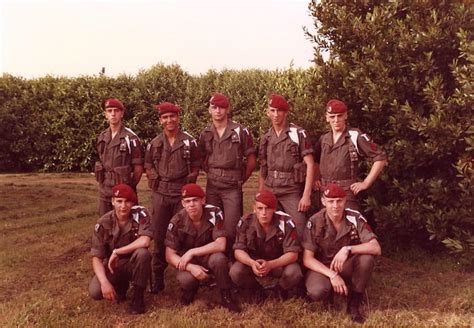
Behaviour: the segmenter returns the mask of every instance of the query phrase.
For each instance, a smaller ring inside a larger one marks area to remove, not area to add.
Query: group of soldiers
[[[122,124],[125,108],[118,99],[107,99],[103,105],[109,127],[97,137],[98,160],[95,165],[95,176],[99,183],[99,220],[94,229],[91,249],[94,277],[88,290],[93,298],[123,301],[132,282],[131,313],[145,313],[144,292],[150,281],[151,293],[158,294],[165,289],[164,273],[168,264],[177,269],[176,277],[182,292],[180,301],[184,306],[192,302],[201,283],[212,275],[221,293],[221,305],[233,312],[242,311],[233,288],[251,289],[256,302],[263,302],[268,295],[261,283],[265,277],[274,277],[278,282],[275,288],[282,299],[300,295],[303,289],[309,300],[331,302],[334,293],[347,295],[347,310],[352,320],[362,322],[360,303],[373,269],[374,259],[381,251],[377,238],[360,212],[356,195],[373,184],[387,163],[386,155],[364,132],[347,126],[347,106],[340,100],[330,100],[326,107],[326,119],[331,128],[313,147],[306,130],[288,121],[289,104],[283,96],[275,94],[269,96],[266,112],[272,126],[261,139],[257,155],[251,134],[246,127],[230,119],[231,104],[226,95],[216,92],[209,100],[210,123],[196,139],[180,129],[181,108],[174,103],[164,102],[156,106],[162,130],[147,146],[144,155],[138,136]],[[259,160],[259,188],[254,198],[253,212],[246,216],[243,212],[242,187],[256,167]],[[151,215],[146,208],[138,205],[136,186],[145,171],[152,194]],[[321,192],[322,209],[308,219],[313,189]],[[365,157],[372,159],[373,163],[369,173],[363,181],[359,181],[358,162]],[[196,182],[200,168],[206,172],[205,192]],[[147,251],[153,240],[152,255]]]

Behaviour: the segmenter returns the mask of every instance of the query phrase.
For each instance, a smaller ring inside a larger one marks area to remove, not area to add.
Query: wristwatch
[[[351,255],[352,251],[352,246],[346,246],[347,252],[348,250],[348,255]]]

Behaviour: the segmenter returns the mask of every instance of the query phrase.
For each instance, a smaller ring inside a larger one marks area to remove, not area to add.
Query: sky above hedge
[[[303,26],[311,28],[313,22],[307,10],[308,0],[246,0],[242,1],[164,0],[157,1],[145,0],[99,0],[48,0],[2,0],[0,4],[0,65],[1,72],[29,78],[44,76],[48,74],[70,76],[97,75],[104,66],[107,75],[114,76],[123,73],[132,74],[158,63],[177,64],[190,73],[195,74],[204,73],[210,69],[230,69],[261,68],[266,69],[287,68],[292,61],[295,67],[310,67],[313,52],[311,43],[304,37]]]

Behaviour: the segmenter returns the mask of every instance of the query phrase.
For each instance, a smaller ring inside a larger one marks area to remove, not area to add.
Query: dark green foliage
[[[312,1],[309,8],[315,20],[318,35],[307,31],[308,38],[314,43],[316,65],[312,89],[315,99],[341,98],[350,106],[350,122],[370,133],[375,140],[383,145],[389,156],[389,164],[381,180],[368,192],[367,209],[376,221],[379,233],[388,242],[398,245],[422,244],[426,246],[441,242],[463,257],[467,263],[473,260],[474,242],[472,235],[474,229],[473,202],[473,129],[472,125],[474,44],[472,36],[474,9],[465,1],[438,1],[405,0],[401,1]],[[331,60],[324,62],[319,51],[330,50]]]

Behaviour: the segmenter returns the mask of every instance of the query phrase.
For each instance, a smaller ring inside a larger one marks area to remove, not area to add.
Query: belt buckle
[[[275,180],[278,176],[278,171],[275,170],[273,175],[274,175]]]

